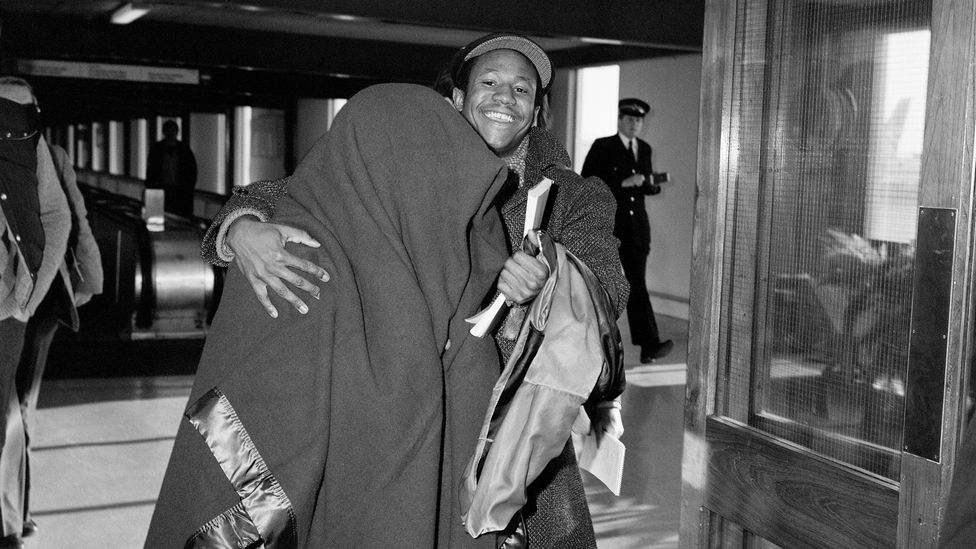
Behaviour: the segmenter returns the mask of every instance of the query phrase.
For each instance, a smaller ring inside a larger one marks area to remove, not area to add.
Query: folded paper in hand
[[[528,191],[523,237],[533,230],[541,228],[541,224],[543,219],[553,181],[548,178],[544,178]],[[499,294],[491,304],[465,321],[474,325],[470,330],[471,334],[477,337],[482,337],[491,331],[503,316],[506,309],[504,295]]]
[[[614,495],[619,496],[621,487],[625,453],[625,446],[620,440],[608,434],[604,434],[598,444],[595,434],[589,433],[583,437],[581,448],[577,451],[579,467],[588,471],[603,483]]]

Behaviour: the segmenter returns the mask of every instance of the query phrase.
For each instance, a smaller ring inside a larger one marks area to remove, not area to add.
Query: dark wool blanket
[[[507,175],[507,169],[456,111],[432,90],[414,85],[391,84],[372,87],[349,99],[329,131],[298,166],[273,221],[305,229],[323,245],[319,250],[290,244],[288,250],[323,266],[333,276],[305,316],[279,301],[277,320],[266,315],[239,270],[231,269],[172,453],[145,546],[155,548],[234,546],[255,542],[255,547],[372,548],[489,547],[494,535],[473,541],[461,527],[457,491],[500,367],[493,339],[470,337],[464,318],[479,310],[508,254],[500,216],[493,202]]]

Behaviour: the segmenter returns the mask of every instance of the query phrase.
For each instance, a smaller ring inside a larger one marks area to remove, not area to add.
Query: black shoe
[[[0,538],[0,549],[23,549],[23,542],[21,536],[16,534],[12,534]]]
[[[22,533],[22,537],[26,538],[36,534],[38,530],[38,526],[33,519],[28,519],[23,523]]]
[[[642,346],[640,361],[643,364],[648,364],[652,362],[656,359],[662,358],[668,355],[673,349],[674,344],[672,340],[668,339],[653,346]]]

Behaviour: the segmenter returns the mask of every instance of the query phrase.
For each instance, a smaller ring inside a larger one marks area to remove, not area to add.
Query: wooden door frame
[[[973,321],[973,161],[974,127],[976,123],[974,112],[974,60],[976,56],[976,3],[964,0],[933,0],[932,34],[919,207],[955,209],[957,213],[952,279],[953,286],[947,334],[944,394],[965,394],[969,373],[968,369]],[[941,464],[903,452],[899,509],[898,546],[902,548],[933,546],[937,543],[959,440],[965,416],[965,398],[945,399],[940,450]],[[915,495],[920,493],[937,494],[938,505],[914,506]],[[965,113],[961,120],[957,113]]]
[[[696,200],[693,246],[681,510],[680,543],[682,547],[704,547],[715,524],[709,524],[707,504],[709,445],[705,432],[709,423],[714,434],[723,421],[708,418],[714,412],[720,350],[719,328],[723,305],[727,305],[722,292],[724,267],[726,183],[730,168],[728,150],[733,113],[729,109],[734,67],[736,14],[741,0],[707,0],[705,13]],[[945,395],[961,395],[968,382],[968,364],[972,348],[974,260],[973,245],[974,108],[976,45],[976,4],[969,0],[932,0],[932,35],[919,208],[942,208],[956,211],[951,299],[946,340]],[[898,506],[897,547],[902,548],[934,546],[937,541],[965,412],[965,398],[945,399],[939,463],[903,452]],[[919,493],[939,504],[915,506]]]
[[[707,444],[705,438],[706,418],[714,411],[718,362],[721,291],[725,236],[725,224],[719,222],[722,207],[727,201],[727,188],[723,183],[729,167],[728,149],[732,112],[725,107],[732,88],[735,46],[735,26],[738,0],[707,0],[704,20],[698,155],[689,312],[689,337],[684,418],[681,513],[679,537],[681,547],[694,548],[703,547],[708,538],[708,517],[704,505],[707,476]]]

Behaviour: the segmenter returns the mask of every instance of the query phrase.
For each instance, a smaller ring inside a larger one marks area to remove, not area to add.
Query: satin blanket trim
[[[184,549],[204,548],[225,549],[245,547],[259,549],[289,549],[297,547],[297,524],[292,504],[275,477],[270,471],[228,399],[216,386],[209,391],[188,409],[185,416],[204,439],[224,473],[240,497],[242,501],[205,524],[188,539]]]

